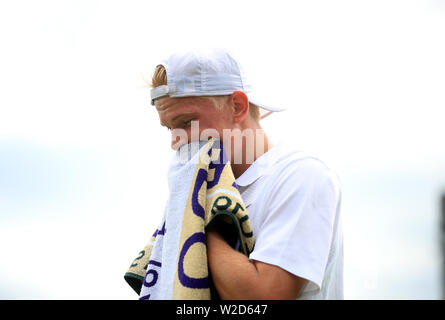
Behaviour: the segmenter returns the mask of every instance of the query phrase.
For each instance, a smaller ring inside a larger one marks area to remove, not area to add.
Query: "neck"
[[[242,143],[242,148],[236,148],[236,146],[232,146],[231,165],[232,170],[234,174],[235,179],[241,176],[252,164],[257,159],[273,147],[267,136],[262,129],[258,129],[252,138],[246,137],[241,137]]]

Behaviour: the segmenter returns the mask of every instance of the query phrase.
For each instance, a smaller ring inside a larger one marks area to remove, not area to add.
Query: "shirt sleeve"
[[[296,161],[282,168],[264,203],[264,218],[258,233],[255,237],[256,241],[254,249],[248,259],[259,261],[278,266],[295,275],[307,279],[309,284],[304,288],[305,293],[311,292],[318,293],[321,288],[331,245],[337,205],[340,195],[339,183],[334,173],[322,162],[314,158],[309,158]]]

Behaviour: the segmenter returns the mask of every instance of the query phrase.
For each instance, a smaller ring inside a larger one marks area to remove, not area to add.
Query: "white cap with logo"
[[[207,96],[230,95],[236,90],[243,91],[247,96],[250,102],[256,105],[260,108],[260,115],[262,119],[272,112],[276,112],[285,110],[285,108],[273,107],[262,103],[247,80],[243,70],[239,62],[226,49],[218,48],[204,49],[175,53],[159,64],[165,67],[167,75],[167,85],[162,85],[151,89],[151,104],[154,105],[154,101],[159,98],[166,96],[172,97]]]

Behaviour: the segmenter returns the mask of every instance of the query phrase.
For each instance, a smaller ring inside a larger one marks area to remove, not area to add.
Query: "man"
[[[270,113],[283,110],[257,102],[238,61],[225,49],[210,49],[174,54],[157,66],[153,75],[151,95],[153,104],[158,112],[161,124],[172,131],[172,148],[177,149],[182,145],[199,139],[204,140],[209,136],[215,136],[220,139],[229,155],[236,182],[247,209],[255,238],[255,247],[249,258],[231,248],[217,232],[207,232],[208,260],[211,276],[221,299],[343,299],[343,241],[340,217],[341,191],[338,179],[325,163],[315,156],[296,150],[288,149],[283,145],[273,145],[260,125],[260,120]]]

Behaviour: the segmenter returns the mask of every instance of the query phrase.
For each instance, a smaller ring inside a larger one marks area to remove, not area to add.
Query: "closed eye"
[[[189,120],[183,121],[183,125],[186,127],[190,126],[191,124],[191,122],[195,119],[191,119]]]

